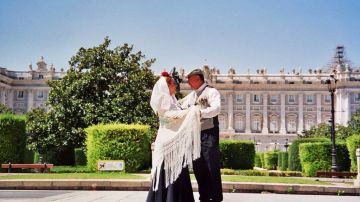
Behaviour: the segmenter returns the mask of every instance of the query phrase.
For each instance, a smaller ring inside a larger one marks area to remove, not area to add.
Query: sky
[[[42,55],[48,64],[53,64],[58,72],[61,68],[68,69],[68,61],[81,47],[88,48],[99,45],[108,36],[111,40],[111,49],[126,43],[134,45],[136,51],[142,50],[147,59],[157,58],[151,69],[157,74],[165,69],[169,70],[173,67],[184,68],[186,72],[207,64],[212,68],[220,69],[220,73],[226,73],[231,66],[238,73],[255,73],[257,69],[266,68],[269,73],[278,73],[282,67],[285,71],[302,70],[326,67],[334,55],[336,46],[341,45],[345,46],[346,56],[354,67],[360,67],[360,1],[356,0],[213,0],[127,0],[0,0],[0,67],[18,71],[27,71],[29,64],[35,65]]]

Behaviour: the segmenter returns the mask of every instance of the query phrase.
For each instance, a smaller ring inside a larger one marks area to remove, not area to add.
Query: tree
[[[3,104],[0,104],[0,114],[7,113],[13,113],[12,109],[7,106]]]
[[[358,108],[356,112],[353,114],[352,115],[350,121],[348,123],[348,133],[349,137],[351,135],[360,135],[360,108]]]
[[[140,52],[133,52],[133,46],[126,44],[110,49],[110,40],[106,37],[104,42],[98,46],[86,49],[81,47],[76,55],[69,61],[70,67],[63,79],[50,81],[48,83],[51,88],[48,103],[50,110],[46,117],[48,133],[41,138],[48,140],[42,143],[53,147],[55,140],[57,147],[75,148],[83,146],[85,134],[83,129],[93,124],[114,122],[127,123],[136,123],[147,124],[157,128],[157,118],[149,106],[149,102],[151,93],[150,89],[154,86],[155,80],[153,72],[149,69],[156,59],[144,60],[145,56]],[[44,130],[39,126],[40,134]]]
[[[305,138],[323,137],[328,138],[330,139],[331,133],[330,135],[331,126],[328,124],[324,123],[320,123],[320,124],[314,126],[309,129],[304,131],[303,135],[299,136]],[[337,124],[335,130],[335,136],[337,139],[341,139],[345,140],[346,138],[350,136],[351,132],[350,134],[349,128],[341,125]]]

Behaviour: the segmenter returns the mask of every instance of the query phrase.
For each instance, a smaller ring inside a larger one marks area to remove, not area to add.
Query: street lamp
[[[337,158],[336,154],[335,137],[335,119],[334,100],[334,94],[336,90],[336,86],[337,80],[333,74],[329,76],[332,79],[328,79],[327,78],[326,83],[328,86],[328,91],[330,92],[331,100],[331,120],[328,122],[331,122],[331,132],[332,150],[331,154],[332,158],[331,172],[336,172],[338,171]]]
[[[289,148],[288,139],[286,137],[284,146],[287,153],[288,146]]]

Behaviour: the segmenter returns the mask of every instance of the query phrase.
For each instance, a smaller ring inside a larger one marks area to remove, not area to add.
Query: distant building
[[[51,64],[49,68],[48,67],[42,56],[36,64],[38,68],[34,69],[31,64],[28,71],[12,71],[2,67],[0,67],[0,103],[4,104],[13,109],[14,113],[22,114],[27,112],[36,107],[42,108],[48,110],[45,104],[48,98],[49,93],[50,89],[46,82],[49,80],[57,80],[62,78],[66,74],[62,68],[61,72],[56,72],[55,67]]]
[[[240,139],[255,140],[258,144],[258,150],[267,151],[265,150],[280,149],[285,150],[284,145],[294,139],[305,130],[320,123],[329,123],[331,116],[331,99],[326,80],[331,79],[331,75],[338,80],[335,98],[335,123],[346,126],[351,116],[360,107],[360,69],[350,66],[344,58],[344,46],[337,47],[334,59],[329,67],[324,69],[309,69],[306,73],[301,70],[297,70],[287,73],[282,69],[278,74],[268,74],[266,69],[258,69],[255,74],[246,73],[244,74],[237,74],[233,68],[230,68],[227,74],[221,74],[219,70],[215,68],[210,69],[208,65],[204,65],[203,68],[207,82],[219,90],[221,94],[222,109],[219,116],[220,130],[222,138],[229,139]],[[186,75],[184,70],[180,69],[180,76],[184,82],[181,85],[182,92],[187,93],[191,90],[187,83]]]

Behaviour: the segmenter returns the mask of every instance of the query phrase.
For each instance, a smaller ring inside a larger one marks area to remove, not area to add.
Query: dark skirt
[[[166,189],[165,186],[165,172],[162,164],[159,180],[158,190],[153,192],[153,188],[151,183],[150,188],[146,201],[147,202],[194,202],[194,198],[193,193],[188,167],[182,169],[182,171],[180,175],[176,181],[172,184],[170,184]]]

